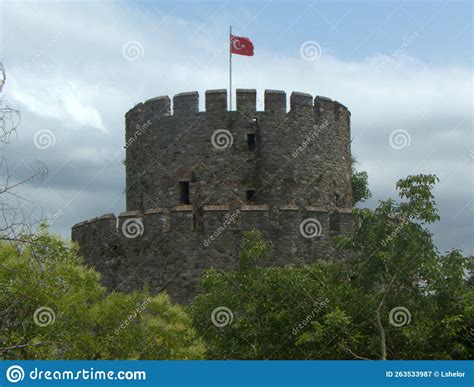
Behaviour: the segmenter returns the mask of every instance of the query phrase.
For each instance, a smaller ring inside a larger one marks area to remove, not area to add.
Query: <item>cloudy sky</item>
[[[228,28],[231,23],[235,33],[252,39],[255,46],[255,57],[234,57],[234,87],[256,88],[260,102],[265,88],[304,92],[326,96],[344,103],[352,112],[352,148],[360,169],[368,171],[373,198],[365,205],[373,208],[379,200],[395,195],[395,181],[410,174],[435,173],[440,179],[435,192],[442,220],[431,228],[440,251],[456,248],[473,254],[473,177],[474,153],[472,123],[472,11],[470,2],[431,1],[349,2],[300,1],[210,2],[191,1],[185,2],[41,2],[1,1],[0,6],[0,60],[4,63],[7,79],[1,97],[3,102],[21,110],[22,118],[16,140],[7,150],[14,179],[26,177],[37,159],[44,162],[50,170],[44,181],[34,181],[22,187],[20,192],[37,214],[53,217],[52,230],[67,238],[74,223],[109,212],[120,213],[124,208],[125,169],[115,154],[124,145],[124,113],[137,103],[155,96],[198,90],[203,100],[205,89],[228,87]]]

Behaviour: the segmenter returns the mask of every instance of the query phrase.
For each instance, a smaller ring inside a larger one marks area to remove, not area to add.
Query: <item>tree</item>
[[[473,348],[470,328],[473,320],[473,293],[469,267],[472,263],[457,251],[439,255],[424,225],[437,220],[436,204],[431,191],[438,178],[428,175],[418,175],[396,182],[402,200],[398,202],[391,199],[381,202],[375,210],[361,209],[355,211],[355,226],[352,236],[334,241],[346,251],[347,258],[341,262],[323,262],[303,267],[262,268],[243,264],[237,272],[208,271],[202,282],[203,293],[197,297],[192,307],[192,316],[198,331],[206,341],[211,358],[262,359],[467,359],[472,357]],[[259,232],[244,235],[242,256],[249,262],[253,255],[260,256],[265,245]],[[226,311],[227,315],[223,322],[216,318],[218,311]]]
[[[353,206],[358,203],[361,203],[370,198],[372,195],[368,187],[368,175],[366,171],[360,171],[352,170],[352,183],[351,181],[352,188],[352,204]]]
[[[43,226],[37,235],[26,237],[28,243],[3,244],[0,249],[0,358],[9,359],[199,359],[204,357],[204,347],[191,325],[191,321],[181,307],[172,305],[167,295],[163,294],[153,296],[144,291],[128,294],[114,293],[107,295],[104,288],[99,284],[99,275],[94,270],[84,267],[74,247],[68,247],[60,239],[51,236]]]
[[[366,171],[357,171],[354,166],[357,162],[353,156],[351,159],[352,171],[351,181],[352,191],[352,205],[354,206],[355,204],[364,202],[372,196],[368,183],[368,175]]]
[[[333,281],[342,281],[343,272],[335,270],[335,265],[320,266],[316,265],[306,268],[279,268],[275,267],[267,268],[256,267],[243,269],[233,272],[209,270],[202,279],[202,292],[195,300],[190,310],[197,330],[207,343],[208,356],[212,359],[312,359],[311,352],[296,345],[298,337],[309,325],[312,321],[325,313],[325,309],[329,307],[334,300],[327,291],[328,284]],[[251,236],[248,241],[256,241]]]
[[[426,292],[432,281],[437,257],[430,233],[420,226],[425,223],[431,223],[439,218],[437,214],[434,200],[431,190],[437,178],[433,176],[417,175],[397,182],[400,197],[409,201],[397,203],[391,199],[381,202],[374,212],[368,209],[356,210],[357,225],[355,234],[346,241],[346,246],[351,253],[352,269],[354,273],[354,283],[363,288],[365,292],[377,295],[378,303],[374,313],[375,321],[380,338],[380,359],[387,359],[387,343],[385,325],[382,319],[382,314],[387,306],[398,307],[400,294],[404,295],[404,306],[400,306],[405,314],[409,314],[410,302],[420,293]]]
[[[474,317],[471,309],[465,307],[467,300],[472,299],[472,288],[467,277],[470,261],[456,250],[441,256],[434,245],[431,234],[424,226],[439,219],[432,190],[438,179],[435,175],[414,175],[398,181],[396,187],[402,200],[398,202],[391,199],[381,201],[375,210],[355,209],[356,226],[353,235],[337,244],[347,250],[347,266],[351,274],[351,286],[362,290],[364,294],[372,296],[364,309],[366,319],[375,326],[378,350],[374,350],[365,357],[384,359],[390,358],[409,359],[432,358],[436,359],[467,358],[472,355],[472,345],[466,335],[469,326],[468,321]]]
[[[339,341],[340,349],[336,354],[334,345],[329,345],[333,339],[330,329],[324,332],[331,338],[320,346],[306,345],[301,339],[314,322],[326,318],[331,319],[337,312],[340,300],[346,300],[350,297],[358,299],[358,304],[348,303],[344,306],[350,309],[350,314],[356,314],[359,306],[364,304],[365,294],[355,293],[350,287],[333,285],[348,283],[349,278],[341,263],[322,263],[298,268],[292,266],[263,268],[256,265],[258,258],[268,253],[269,243],[263,239],[259,231],[254,230],[244,233],[239,256],[240,261],[239,270],[234,272],[211,270],[206,273],[202,280],[202,291],[191,307],[191,313],[197,330],[206,341],[210,358],[215,359],[298,359],[351,358],[345,346],[354,344],[354,338],[348,337],[346,342]],[[333,329],[338,332],[344,323],[343,319],[334,323]]]

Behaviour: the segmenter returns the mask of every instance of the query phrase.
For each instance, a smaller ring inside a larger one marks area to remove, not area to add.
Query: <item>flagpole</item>
[[[228,46],[229,44],[229,102],[230,108],[229,106],[229,111],[232,111],[232,54],[230,45],[231,43],[232,30],[232,26],[230,26],[229,39]]]

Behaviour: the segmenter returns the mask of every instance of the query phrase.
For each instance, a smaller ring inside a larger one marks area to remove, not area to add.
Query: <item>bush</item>
[[[144,291],[129,294],[115,293],[107,295],[105,289],[100,285],[98,272],[83,266],[81,258],[77,256],[75,248],[66,246],[61,240],[48,234],[43,227],[39,233],[20,244],[5,244],[0,247],[0,322],[0,358],[9,359],[202,359],[205,353],[203,344],[192,327],[190,319],[180,306],[172,305],[168,296],[164,294],[153,296]]]

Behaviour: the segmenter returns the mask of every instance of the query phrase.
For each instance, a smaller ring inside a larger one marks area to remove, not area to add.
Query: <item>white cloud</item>
[[[33,77],[29,74],[19,72],[12,75],[8,80],[12,98],[18,102],[28,107],[34,114],[60,120],[66,123],[65,126],[74,127],[88,126],[102,131],[106,131],[100,114],[97,108],[88,105],[86,101],[80,99],[79,95],[83,94],[87,95],[86,85],[74,86],[69,80],[44,77],[42,78],[38,75]]]

